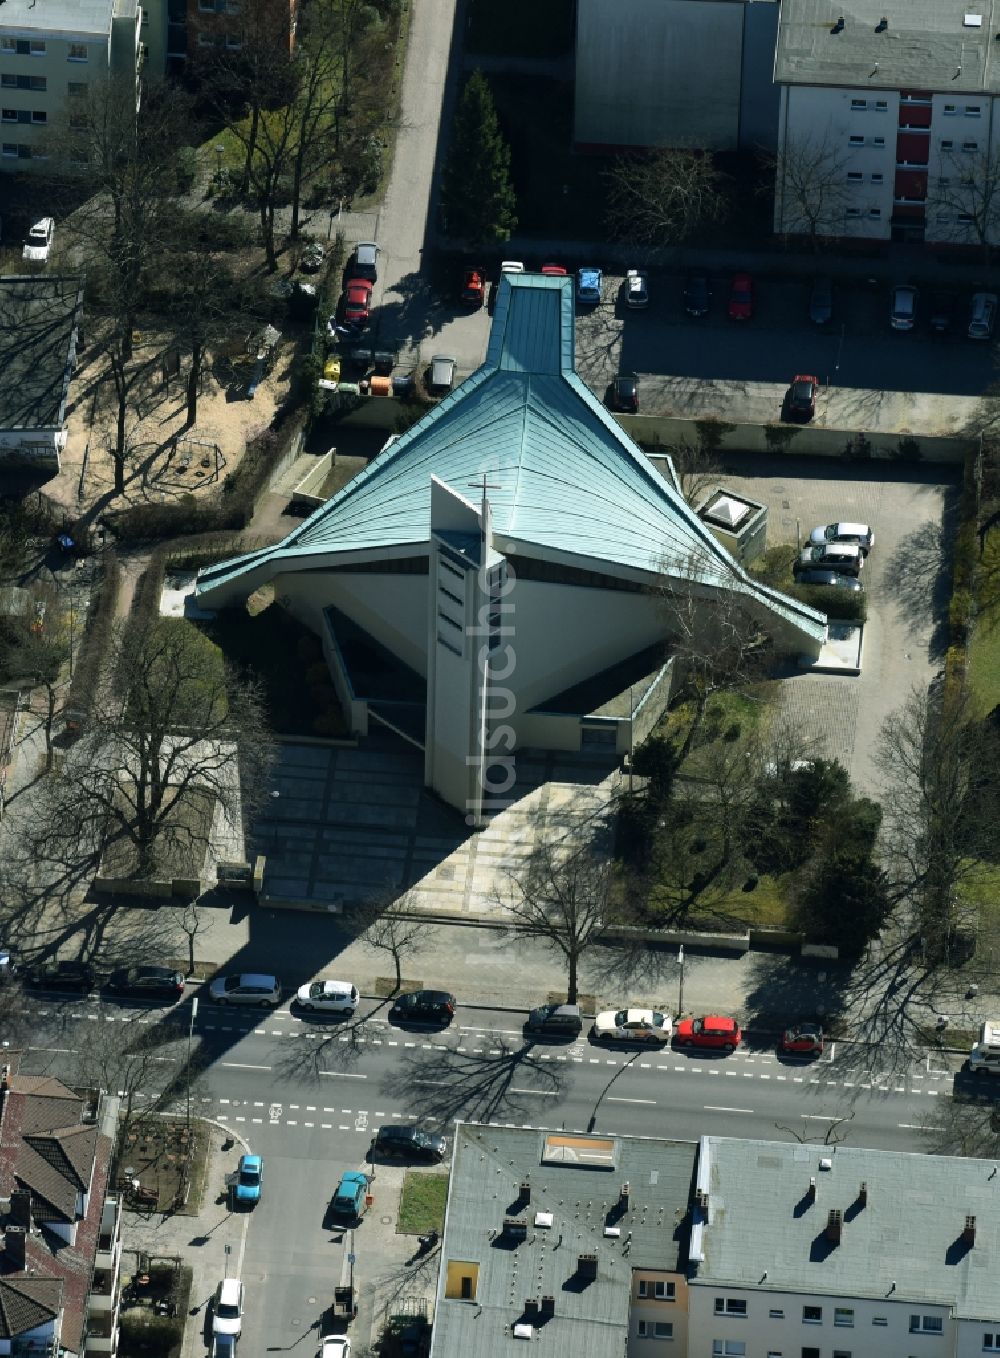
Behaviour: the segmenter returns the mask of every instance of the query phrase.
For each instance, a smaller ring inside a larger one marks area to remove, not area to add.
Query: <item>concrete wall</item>
[[[286,573],[274,576],[275,597],[306,626],[320,636],[324,630],[323,610],[332,605],[344,613],[422,676],[426,677],[427,575],[318,572]]]
[[[718,150],[735,148],[739,141],[744,5],[737,0],[616,0],[578,0],[577,21],[574,142],[579,146],[687,146]]]
[[[321,643],[332,681],[351,733],[360,736],[368,735],[368,718],[367,701],[356,696],[328,614],[324,613],[324,625],[321,635]]]

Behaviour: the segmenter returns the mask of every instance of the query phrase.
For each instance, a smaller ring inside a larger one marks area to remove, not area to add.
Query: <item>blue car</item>
[[[332,1215],[353,1222],[359,1222],[366,1209],[366,1200],[371,1180],[365,1173],[350,1171],[343,1174],[335,1192],[331,1205]]]
[[[600,303],[602,295],[602,271],[595,267],[584,267],[578,270],[576,295],[578,303],[592,305]]]
[[[234,1193],[237,1206],[253,1207],[260,1200],[263,1174],[263,1158],[258,1155],[243,1155],[239,1162]]]

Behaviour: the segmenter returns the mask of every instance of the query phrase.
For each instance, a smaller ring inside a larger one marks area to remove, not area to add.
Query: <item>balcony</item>
[[[54,1335],[47,1338],[15,1338],[10,1341],[10,1351],[11,1358],[56,1358],[58,1346]]]
[[[86,1353],[114,1354],[117,1350],[118,1336],[118,1329],[116,1321],[109,1317],[88,1317],[85,1344]]]
[[[95,1269],[102,1271],[109,1271],[117,1275],[121,1253],[121,1214],[119,1198],[112,1196],[107,1199],[103,1208],[95,1258]]]

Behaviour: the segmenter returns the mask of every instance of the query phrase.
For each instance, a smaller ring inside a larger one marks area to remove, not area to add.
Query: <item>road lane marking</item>
[[[730,1113],[736,1113],[751,1114],[755,1111],[751,1109],[722,1106],[708,1106],[704,1106],[705,1111],[720,1111]]]
[[[656,1101],[649,1099],[644,1099],[626,1098],[614,1096],[608,1096],[607,1101],[612,1102],[618,1102],[632,1104],[655,1105]]]
[[[554,1097],[557,1096],[557,1091],[523,1088],[519,1088],[511,1087],[509,1092],[515,1094],[524,1094],[548,1096]]]
[[[930,1131],[935,1130],[944,1130],[943,1126],[918,1124],[897,1124],[898,1128],[910,1130],[926,1130]]]
[[[343,1078],[362,1079],[368,1079],[367,1074],[351,1072],[342,1072],[321,1070],[317,1073],[322,1076],[326,1076]]]
[[[447,1086],[452,1082],[446,1081],[441,1081],[422,1079],[412,1081],[415,1084],[428,1086],[443,1087]]]
[[[799,1116],[804,1119],[811,1120],[825,1121],[833,1123],[841,1120],[839,1116],[808,1114],[800,1114]]]
[[[222,1067],[250,1070],[265,1071],[269,1071],[273,1068],[269,1065],[256,1065],[232,1062],[221,1062]]]

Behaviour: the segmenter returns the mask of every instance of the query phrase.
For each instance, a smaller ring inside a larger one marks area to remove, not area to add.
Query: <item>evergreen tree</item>
[[[473,245],[489,245],[507,240],[517,226],[516,201],[510,178],[510,149],[502,134],[489,84],[481,71],[474,71],[467,81],[460,97],[453,125],[451,144],[443,175],[442,205],[448,233]]]

